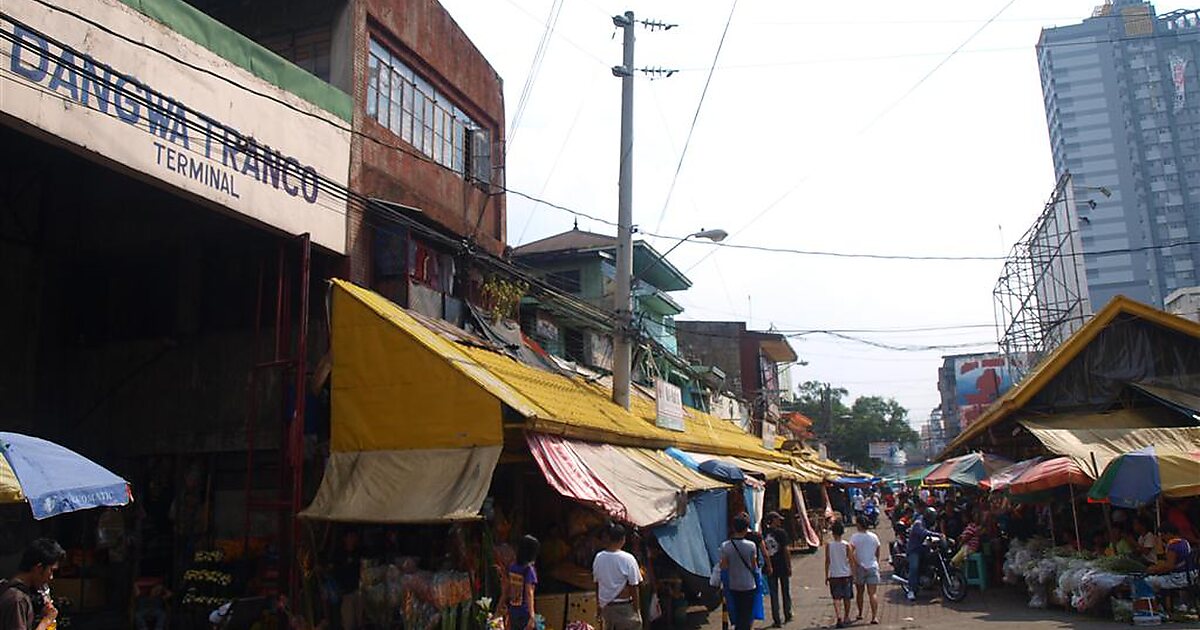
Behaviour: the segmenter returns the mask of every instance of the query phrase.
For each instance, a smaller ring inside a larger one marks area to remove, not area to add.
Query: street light
[[[640,278],[663,262],[669,254],[685,242],[693,238],[702,238],[718,243],[729,236],[725,230],[715,229],[695,232],[682,238],[665,253],[661,255],[648,267],[636,274],[632,273],[632,247],[618,247],[618,275],[617,289],[614,295],[616,320],[616,329],[613,341],[613,401],[629,410],[632,367],[632,339],[633,327],[632,306],[633,288]],[[624,268],[631,270],[625,277],[629,279],[628,285],[623,284],[621,275]],[[628,256],[622,266],[620,256]]]
[[[670,248],[656,259],[653,264],[634,275],[631,285],[631,289],[634,288],[635,283],[666,259],[668,255],[684,243],[694,238],[710,240],[715,243],[719,243],[729,236],[725,230],[719,229],[712,230],[702,230],[688,235],[681,238]]]

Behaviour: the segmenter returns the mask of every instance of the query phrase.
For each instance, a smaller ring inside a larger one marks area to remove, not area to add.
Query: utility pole
[[[628,11],[613,18],[614,25],[623,29],[623,65],[612,68],[613,74],[622,80],[619,194],[617,247],[614,304],[616,327],[613,342],[613,401],[626,409],[630,409],[630,396],[632,365],[632,296],[631,287],[633,267],[632,235],[633,113],[635,20],[633,11]]]

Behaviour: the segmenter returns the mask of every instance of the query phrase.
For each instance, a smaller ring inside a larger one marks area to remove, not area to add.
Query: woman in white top
[[[831,596],[834,601],[835,614],[837,618],[836,628],[845,628],[849,623],[851,601],[853,597],[852,576],[852,560],[854,553],[854,548],[850,543],[841,539],[846,529],[841,521],[836,521],[832,527],[833,540],[825,545],[825,567],[826,581],[829,585]],[[840,599],[842,607],[838,608]]]

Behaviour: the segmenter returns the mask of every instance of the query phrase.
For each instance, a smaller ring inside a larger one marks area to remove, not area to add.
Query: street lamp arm
[[[728,235],[726,231],[720,229],[704,230],[690,234],[678,239],[676,243],[664,253],[659,256],[650,266],[633,275],[631,286],[635,284],[647,274],[658,267],[661,263],[665,261],[669,254],[686,242],[693,238],[702,238],[717,242],[723,241]]]

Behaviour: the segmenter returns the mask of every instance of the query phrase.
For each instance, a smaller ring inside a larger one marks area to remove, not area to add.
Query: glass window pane
[[[416,91],[414,97],[415,106],[414,113],[412,139],[412,143],[417,149],[422,149],[424,112],[424,104],[425,100],[424,96],[420,91]]]
[[[393,74],[392,78],[391,93],[391,116],[389,128],[399,136],[401,123],[403,118],[401,114],[402,93],[402,89],[404,82],[397,76]]]
[[[370,39],[369,49],[371,54],[385,60],[389,56],[385,48],[373,38]]]
[[[381,124],[388,127],[390,104],[390,81],[391,75],[390,71],[383,71],[380,77],[380,86],[378,92],[378,119]]]

